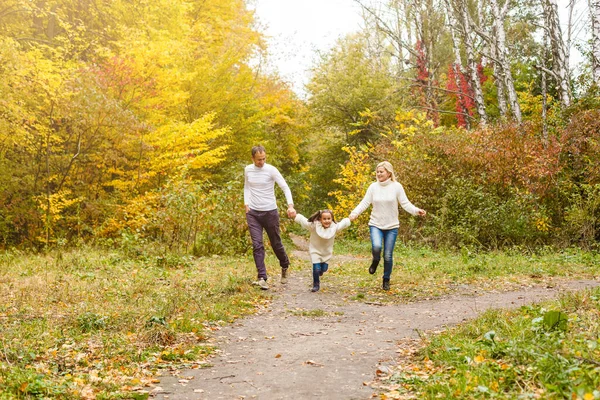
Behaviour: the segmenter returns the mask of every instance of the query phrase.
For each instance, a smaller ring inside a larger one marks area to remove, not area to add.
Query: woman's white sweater
[[[348,217],[337,223],[331,222],[333,223],[327,228],[323,227],[320,221],[308,222],[307,218],[300,214],[296,214],[295,221],[310,231],[309,248],[309,254],[310,254],[312,264],[326,262],[332,257],[335,235],[340,231],[352,225]]]
[[[368,225],[376,227],[383,230],[398,228],[399,226],[398,214],[399,216],[398,205],[402,206],[404,210],[413,215],[417,215],[420,209],[412,204],[408,199],[402,185],[395,181],[389,179],[383,182],[376,181],[370,185],[363,199],[351,213],[357,216],[366,210],[371,205],[373,205]]]

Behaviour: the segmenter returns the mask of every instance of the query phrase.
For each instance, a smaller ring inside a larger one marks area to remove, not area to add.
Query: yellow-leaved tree
[[[373,149],[371,145],[366,145],[362,148],[350,147],[343,147],[343,150],[348,153],[349,158],[347,163],[341,166],[340,177],[333,181],[340,185],[342,189],[334,191],[328,194],[334,197],[336,203],[329,206],[339,218],[348,216],[353,209],[358,205],[363,198],[369,185],[373,182],[374,174],[374,170],[371,164],[369,152]],[[356,222],[358,223],[368,221],[368,213],[363,213]]]

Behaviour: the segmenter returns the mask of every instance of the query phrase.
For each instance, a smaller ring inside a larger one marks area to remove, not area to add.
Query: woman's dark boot
[[[390,290],[390,279],[383,278],[383,280],[382,289],[386,291]]]
[[[369,273],[371,274],[375,274],[378,265],[380,260],[378,259],[373,259],[372,263],[369,268]]]

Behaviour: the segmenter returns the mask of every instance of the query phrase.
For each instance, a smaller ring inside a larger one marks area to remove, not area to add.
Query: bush
[[[587,247],[597,246],[600,241],[600,184],[594,185],[581,185],[581,191],[572,193],[571,202],[566,212],[562,231],[563,239],[569,243],[573,243]]]
[[[437,243],[454,246],[473,246],[491,248],[498,248],[506,245],[527,244],[543,241],[548,237],[550,232],[549,217],[544,207],[539,205],[539,200],[532,194],[515,192],[508,196],[502,196],[490,191],[491,188],[477,184],[465,178],[456,178],[447,184],[447,189],[441,200],[441,206],[433,216],[433,224],[428,227],[428,236],[433,237]]]

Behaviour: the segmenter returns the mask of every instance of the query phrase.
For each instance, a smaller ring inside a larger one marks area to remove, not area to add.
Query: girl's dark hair
[[[336,222],[332,211],[328,209],[322,209],[324,210],[320,210],[311,215],[307,220],[308,220],[308,222],[320,221],[321,219],[321,215],[324,213],[329,213],[331,216],[334,223]]]

